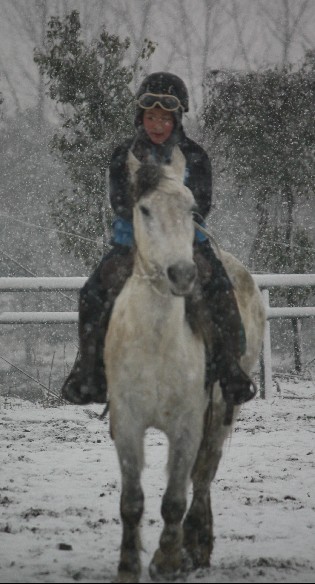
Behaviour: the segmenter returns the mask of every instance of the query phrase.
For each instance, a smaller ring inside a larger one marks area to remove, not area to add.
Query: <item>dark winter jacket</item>
[[[140,161],[146,160],[149,156],[159,162],[168,164],[171,160],[171,152],[176,143],[185,157],[186,161],[185,183],[194,196],[201,218],[195,217],[199,223],[202,217],[204,220],[210,211],[212,191],[212,179],[211,164],[207,154],[202,147],[186,136],[181,125],[172,135],[168,141],[161,145],[154,145],[150,140],[143,129],[139,128],[136,137],[126,140],[123,144],[116,148],[112,156],[110,167],[110,201],[115,214],[128,221],[132,221],[132,212],[133,202],[130,194],[127,161],[127,156],[130,149]]]

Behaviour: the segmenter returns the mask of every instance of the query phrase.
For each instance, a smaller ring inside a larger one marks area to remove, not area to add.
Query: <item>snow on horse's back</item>
[[[249,374],[257,362],[261,348],[266,318],[265,308],[261,294],[258,287],[250,273],[239,260],[229,253],[220,249],[220,257],[233,285],[239,309],[246,334],[246,352],[241,359],[241,363],[244,370]]]
[[[223,425],[225,407],[219,386],[215,387],[211,425],[208,416],[209,394],[205,389],[205,348],[201,334],[192,330],[186,318],[185,297],[191,294],[196,282],[197,272],[193,257],[194,228],[192,213],[195,203],[191,191],[183,185],[185,160],[179,148],[175,147],[171,164],[160,167],[151,164],[141,165],[133,155],[129,153],[129,167],[134,183],[134,202],[133,219],[136,248],[133,273],[127,281],[114,306],[105,341],[105,360],[110,408],[111,431],[117,451],[122,477],[121,511],[123,531],[118,581],[138,581],[140,573],[139,536],[138,532],[144,498],[140,480],[143,463],[144,433],[149,426],[164,431],[169,440],[168,483],[161,508],[164,524],[159,546],[151,563],[150,572],[153,577],[173,578],[182,567],[182,547],[183,543],[195,566],[208,564],[213,540],[209,496],[209,486],[220,458],[223,442],[230,428]],[[261,305],[261,299],[250,275],[242,275],[239,263],[226,256],[229,271],[237,281],[237,294],[242,295],[242,285],[246,291],[246,303],[238,300],[246,328],[257,329],[254,349],[245,363],[249,371],[257,357],[262,335],[259,322],[251,323],[261,311],[252,309],[255,304]],[[192,474],[196,493],[183,525],[182,521],[186,508],[187,487]]]

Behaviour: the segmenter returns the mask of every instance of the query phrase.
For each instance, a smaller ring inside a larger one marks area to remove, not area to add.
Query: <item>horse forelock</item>
[[[163,168],[157,164],[148,162],[141,165],[137,171],[136,176],[135,190],[134,193],[136,201],[140,200],[146,194],[157,189],[161,180],[163,176]]]

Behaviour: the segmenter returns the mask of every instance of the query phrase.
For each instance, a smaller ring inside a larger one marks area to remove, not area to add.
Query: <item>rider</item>
[[[116,218],[113,224],[112,249],[103,259],[80,292],[79,307],[79,352],[74,366],[62,388],[62,396],[72,403],[85,404],[92,402],[104,403],[106,399],[106,379],[104,374],[103,353],[104,340],[110,315],[114,302],[132,271],[134,252],[132,217],[133,200],[130,191],[127,157],[130,149],[139,160],[166,164],[170,162],[174,146],[178,145],[186,160],[185,183],[195,197],[197,209],[194,220],[202,226],[211,206],[212,184],[211,163],[205,151],[196,143],[186,136],[182,124],[183,113],[189,110],[189,101],[187,89],[183,81],[176,75],[164,72],[158,72],[145,77],[136,95],[135,134],[116,149],[113,153],[110,165],[110,199]],[[211,380],[219,379],[225,400],[232,406],[251,399],[255,394],[254,384],[238,364],[246,342],[242,324],[232,285],[220,260],[213,251],[208,238],[196,229],[194,247],[194,258],[198,269],[199,283],[202,293],[202,317],[198,319],[202,324],[205,341],[207,346],[207,336],[214,340],[210,362],[215,364],[207,373]],[[192,326],[196,326],[196,315],[200,308],[200,302],[192,297],[187,302],[187,317]]]

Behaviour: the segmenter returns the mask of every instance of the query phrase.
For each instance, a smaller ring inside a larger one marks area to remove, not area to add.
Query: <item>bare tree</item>
[[[10,42],[10,50],[6,52],[5,58],[0,60],[2,75],[5,79],[16,110],[20,111],[25,105],[21,91],[21,85],[26,93],[33,94],[36,101],[39,125],[41,125],[44,115],[45,89],[43,80],[37,71],[32,61],[34,46],[42,46],[44,41],[48,12],[48,4],[52,9],[55,3],[48,0],[31,0],[27,3],[17,0],[10,0],[10,2],[5,0],[1,5],[1,17],[6,26],[7,37]]]
[[[288,64],[293,47],[298,38],[302,39],[302,42],[304,50],[314,45],[314,39],[311,39],[305,32],[305,24],[307,20],[313,13],[314,7],[314,3],[309,0],[291,1],[293,0],[278,0],[278,2],[258,2],[258,14],[260,14],[264,23],[271,34],[279,43],[281,47],[281,60],[282,64]]]
[[[251,69],[251,64],[249,56],[249,52],[250,46],[245,42],[244,35],[244,20],[240,14],[239,10],[239,6],[236,0],[231,0],[231,17],[234,23],[238,44],[237,42],[237,46],[238,52],[240,53],[245,65],[246,69]]]
[[[147,69],[143,60],[140,66],[140,60],[144,45],[146,45],[148,41],[155,45],[154,38],[151,38],[151,32],[148,31],[151,29],[151,15],[155,4],[150,0],[143,0],[139,3],[134,3],[127,0],[110,0],[103,4],[103,16],[109,18],[114,25],[115,30],[122,28],[122,34],[127,34],[131,41],[132,56],[131,57],[135,72],[133,80],[133,85],[134,89],[139,85],[140,77],[147,73]],[[105,18],[102,19],[105,23]]]

